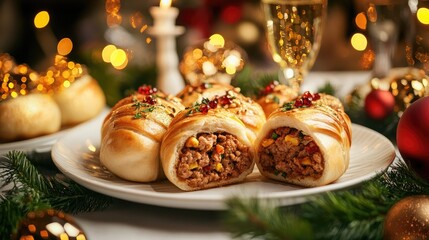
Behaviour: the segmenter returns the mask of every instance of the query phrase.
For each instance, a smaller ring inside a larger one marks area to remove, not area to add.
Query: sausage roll
[[[298,92],[294,91],[291,87],[283,84],[279,84],[277,81],[273,81],[263,88],[260,92],[258,97],[256,101],[263,109],[267,117],[274,111],[285,103],[293,100],[298,97]]]
[[[352,132],[350,119],[340,107],[340,101],[332,96],[321,94],[306,92],[294,101],[286,103],[271,114],[255,142],[256,163],[261,174],[269,178],[302,186],[311,187],[329,184],[342,176],[348,167]]]
[[[200,102],[204,99],[212,100],[213,99],[218,99],[215,101],[220,101],[227,110],[237,115],[240,120],[244,123],[247,129],[245,130],[255,136],[251,137],[254,139],[264,124],[266,120],[265,114],[261,106],[256,102],[240,93],[240,89],[229,85],[212,82],[207,82],[195,87],[189,85],[180,93],[177,96],[183,100],[185,107],[192,107],[194,103]]]
[[[217,187],[240,182],[244,180],[246,176],[252,172],[254,165],[254,150],[251,137],[246,130],[246,126],[243,123],[236,115],[224,108],[226,105],[219,99],[203,99],[202,102],[179,113],[173,120],[163,138],[160,155],[164,172],[169,180],[180,189],[188,191]]]
[[[104,120],[101,131],[100,160],[103,165],[110,171],[121,178],[128,180],[142,182],[149,182],[164,178],[159,158],[159,152],[161,140],[167,128],[175,115],[184,108],[179,99],[172,96],[166,95],[149,86],[144,86],[139,88],[138,92],[119,101],[111,110]]]

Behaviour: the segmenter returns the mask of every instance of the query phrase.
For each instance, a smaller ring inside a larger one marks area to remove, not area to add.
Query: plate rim
[[[59,150],[65,140],[73,134],[84,129],[84,127],[79,129],[73,129],[59,139],[52,147],[51,156],[54,163],[61,172],[77,183],[91,190],[113,197],[134,202],[165,207],[201,210],[226,210],[225,200],[234,196],[230,194],[207,195],[201,194],[195,200],[195,193],[208,190],[203,190],[190,192],[170,193],[164,194],[157,192],[153,192],[142,189],[133,189],[128,186],[122,186],[116,185],[122,183],[110,184],[106,184],[112,182],[89,174],[85,171],[75,170],[67,170],[60,159],[70,157],[66,155]],[[277,202],[276,205],[283,206],[304,202],[311,196],[330,191],[340,190],[354,186],[365,181],[373,178],[387,169],[392,163],[396,157],[395,147],[391,141],[381,134],[367,127],[353,123],[352,128],[358,131],[366,131],[366,134],[371,134],[380,140],[389,147],[383,159],[383,167],[374,170],[367,174],[343,182],[339,182],[317,187],[309,188],[302,188],[298,186],[296,190],[287,190],[288,196],[284,196],[284,192],[262,193],[262,194],[255,192],[254,195],[247,195],[247,197],[255,197],[259,199],[269,199]],[[118,178],[121,181],[138,185],[147,183],[132,182]],[[85,177],[76,175],[73,171],[84,173]],[[267,179],[267,180],[276,184],[286,184],[278,182]],[[240,189],[240,184],[234,184],[233,187]],[[86,138],[85,133],[78,137]],[[198,203],[203,200],[205,204]],[[91,123],[85,126],[90,127]],[[79,161],[84,160],[80,157]],[[295,185],[286,185],[295,187]],[[174,197],[170,196],[174,193]]]

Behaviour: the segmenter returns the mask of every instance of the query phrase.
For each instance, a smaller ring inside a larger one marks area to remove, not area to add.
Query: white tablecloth
[[[83,229],[90,240],[110,240],[125,239],[129,240],[140,239],[202,239],[206,240],[215,239],[231,239],[229,234],[222,225],[222,211],[202,211],[159,207],[117,200],[109,209],[97,212],[76,215],[75,219]],[[370,76],[370,72],[311,72],[305,81],[302,88],[304,90],[316,91],[321,86],[328,82],[332,83],[336,88],[338,96],[343,96],[350,92],[352,88],[358,84],[362,84],[369,80]]]

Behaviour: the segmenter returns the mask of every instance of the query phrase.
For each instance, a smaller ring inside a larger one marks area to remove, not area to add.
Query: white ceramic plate
[[[139,183],[127,181],[116,177],[100,165],[99,158],[99,150],[101,122],[94,121],[81,128],[70,131],[52,147],[52,157],[55,164],[64,174],[85,187],[110,196],[136,202],[154,205],[179,208],[193,209],[216,210],[226,209],[225,200],[233,196],[246,196],[272,200],[273,204],[288,205],[304,202],[308,197],[319,193],[346,188],[367,180],[384,170],[391,164],[395,157],[395,150],[393,144],[386,138],[373,130],[357,125],[353,125],[353,135],[351,153],[350,166],[344,175],[334,183],[324,186],[312,188],[304,188],[269,180],[260,176],[256,166],[254,172],[248,176],[244,183],[223,187],[192,192],[183,192],[166,180],[153,183]]]
[[[0,156],[7,154],[9,151],[14,150],[22,151],[28,154],[35,153],[42,153],[49,152],[54,144],[58,139],[62,137],[71,130],[82,127],[86,124],[90,124],[93,121],[99,123],[100,119],[104,118],[104,116],[108,113],[109,109],[105,108],[98,116],[93,119],[70,128],[63,129],[55,133],[47,135],[25,140],[5,143],[0,143]]]

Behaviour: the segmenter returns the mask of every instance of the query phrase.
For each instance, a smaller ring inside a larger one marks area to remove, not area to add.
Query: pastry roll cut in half
[[[256,163],[261,174],[269,178],[306,187],[314,187],[329,184],[342,176],[348,167],[352,132],[350,119],[342,109],[340,100],[329,95],[306,92],[295,100],[285,104],[270,115],[255,142],[256,152]]]
[[[210,100],[215,99],[221,103],[224,108],[233,113],[245,124],[246,130],[252,135],[254,135],[252,141],[256,138],[257,134],[265,123],[266,119],[265,114],[261,106],[256,102],[240,93],[240,89],[227,84],[223,84],[214,82],[207,82],[197,86],[186,86],[184,90],[177,95],[184,103],[185,107],[191,107],[196,103],[198,103],[206,99]]]
[[[221,100],[223,96],[211,100],[205,99],[200,103],[179,113],[173,120],[163,138],[160,155],[164,172],[169,180],[180,189],[188,191],[212,188],[240,182],[244,180],[246,176],[252,172],[254,165],[254,151],[252,138],[253,134],[250,135],[242,121],[233,113],[227,110],[228,103]]]
[[[149,86],[141,86],[137,93],[119,101],[111,110],[104,120],[101,131],[100,160],[103,165],[110,171],[121,178],[128,180],[142,182],[149,182],[164,178],[159,158],[159,151],[162,138],[174,116],[184,108],[179,99],[161,92],[156,89]]]

